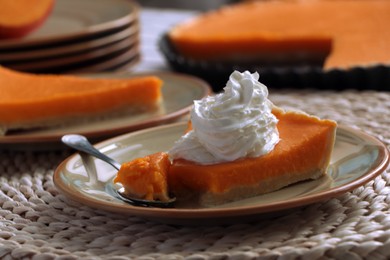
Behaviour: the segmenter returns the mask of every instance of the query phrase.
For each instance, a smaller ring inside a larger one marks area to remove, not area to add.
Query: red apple
[[[20,38],[28,34],[39,27],[47,18],[51,12],[53,8],[54,4],[54,0],[0,0],[0,39]]]

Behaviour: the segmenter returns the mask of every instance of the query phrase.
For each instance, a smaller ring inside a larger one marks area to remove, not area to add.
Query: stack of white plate
[[[135,65],[140,60],[139,41],[139,12],[137,4],[129,0],[56,0],[53,11],[43,25],[38,29],[22,39],[0,40],[0,65],[13,69],[21,71],[39,73],[78,73],[108,71],[129,68]]]

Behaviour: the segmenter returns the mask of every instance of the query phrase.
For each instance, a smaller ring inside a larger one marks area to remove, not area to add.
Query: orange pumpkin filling
[[[126,79],[97,79],[83,78],[74,76],[48,75],[37,75],[12,71],[0,66],[0,128],[10,129],[21,128],[26,128],[51,125],[53,122],[57,123],[60,121],[99,115],[114,111],[128,110],[128,112],[148,109],[156,107],[161,98],[161,91],[162,81],[158,78],[153,76],[149,76]]]
[[[249,2],[233,5],[201,15],[187,22],[179,24],[170,31],[169,36],[174,45],[181,54],[194,59],[245,62],[257,62],[265,64],[272,64],[302,62],[324,62],[324,68],[345,68],[360,65],[375,65],[379,63],[390,63],[390,35],[387,30],[390,25],[390,1],[384,0],[340,0],[334,1],[326,0],[272,1]]]
[[[123,164],[120,169],[114,181],[122,184],[125,188],[125,192],[131,196],[149,200],[156,200],[165,201],[169,200],[167,181],[167,176],[170,165],[168,154],[160,152],[140,158],[134,160]]]

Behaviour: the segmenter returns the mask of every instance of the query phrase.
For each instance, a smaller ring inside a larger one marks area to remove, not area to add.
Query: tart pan
[[[193,75],[201,78],[207,81],[212,87],[214,92],[220,92],[226,84],[230,74],[235,70],[242,71],[248,70],[252,73],[256,71],[260,74],[261,82],[271,88],[303,88],[326,89],[341,90],[345,89],[370,90],[390,90],[390,66],[380,64],[373,66],[360,67],[358,66],[348,69],[338,69],[324,70],[319,66],[306,65],[279,67],[272,67],[268,65],[256,64],[237,64],[222,62],[215,62],[194,60],[183,56],[176,50],[166,33],[158,40],[159,48],[172,69],[179,72]]]

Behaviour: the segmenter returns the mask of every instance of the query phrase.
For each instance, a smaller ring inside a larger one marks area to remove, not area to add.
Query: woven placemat
[[[163,259],[339,259],[390,259],[390,207],[389,168],[380,176],[362,187],[334,199],[293,210],[285,215],[274,219],[264,219],[248,223],[238,223],[230,225],[190,227],[161,224],[135,217],[123,216],[93,209],[68,199],[57,190],[52,181],[53,172],[58,163],[71,153],[70,151],[31,152],[2,151],[0,155],[0,207],[0,259],[7,259]],[[390,145],[390,93],[369,91],[363,92],[352,91],[332,92],[301,90],[271,90],[271,98],[275,104],[288,108],[293,107],[358,128],[378,138],[388,146]]]

